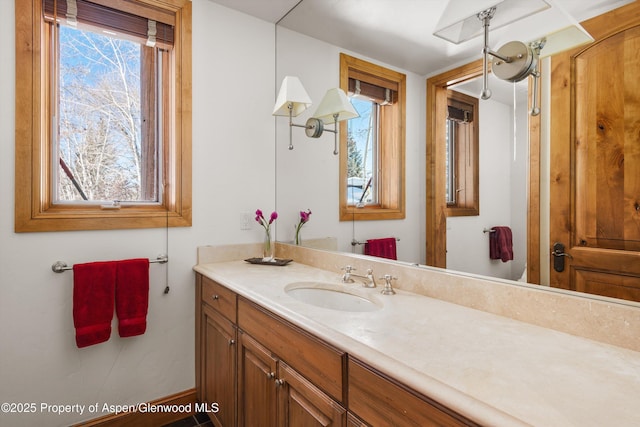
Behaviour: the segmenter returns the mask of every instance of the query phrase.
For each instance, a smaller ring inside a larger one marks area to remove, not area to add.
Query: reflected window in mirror
[[[479,216],[479,164],[478,160],[479,146],[479,130],[478,99],[456,91],[447,90],[446,146],[446,162],[445,166],[446,176],[445,182],[446,184],[447,216]]]
[[[359,97],[363,95],[351,96],[352,104],[359,114],[358,118],[351,119],[348,123],[347,142],[347,204],[359,206],[378,204],[378,145],[380,104],[373,100]],[[355,86],[360,87],[360,81],[355,80]]]
[[[341,87],[348,95],[360,117],[341,123],[340,186],[340,220],[367,220],[400,219],[405,217],[404,188],[405,106],[406,75],[341,53]]]

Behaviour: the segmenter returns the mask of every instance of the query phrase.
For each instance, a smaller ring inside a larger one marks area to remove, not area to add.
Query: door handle
[[[570,254],[565,253],[565,245],[559,242],[555,242],[553,246],[553,250],[551,254],[554,258],[554,263],[553,261],[555,271],[560,272],[564,271],[565,263],[565,257],[572,258]]]

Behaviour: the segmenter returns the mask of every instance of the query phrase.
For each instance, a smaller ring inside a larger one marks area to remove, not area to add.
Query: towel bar
[[[351,245],[354,246],[359,245],[363,245],[367,243],[368,242],[361,242],[355,239],[354,238],[351,242]],[[395,238],[396,242],[400,241],[400,238]]]
[[[495,233],[495,230],[493,229],[489,229],[485,228],[484,230],[483,228],[483,233]]]
[[[64,262],[58,261],[51,265],[52,271],[56,273],[61,273],[68,270],[72,270],[73,266],[69,266]],[[161,264],[168,263],[168,256],[164,254],[158,256],[155,260],[150,260],[149,263],[159,263]]]

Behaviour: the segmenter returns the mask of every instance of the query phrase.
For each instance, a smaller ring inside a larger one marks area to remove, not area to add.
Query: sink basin
[[[338,285],[330,283],[320,282],[297,282],[289,284],[285,288],[285,292],[290,296],[302,302],[313,305],[318,307],[342,311],[357,312],[363,312],[379,310],[383,305],[379,302],[369,297],[363,292],[358,292],[358,289],[346,289],[344,285]]]

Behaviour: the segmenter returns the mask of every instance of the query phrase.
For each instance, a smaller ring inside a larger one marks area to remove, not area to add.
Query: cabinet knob
[[[281,379],[276,379],[275,382],[276,386],[283,386],[285,384],[285,380]]]
[[[229,342],[229,344],[230,346],[235,344],[235,340],[234,339],[230,339]]]
[[[217,295],[212,295],[212,299],[215,300],[219,300],[219,296]]]
[[[267,373],[267,378],[269,379],[273,379],[275,378],[275,374],[274,372],[271,372]]]

